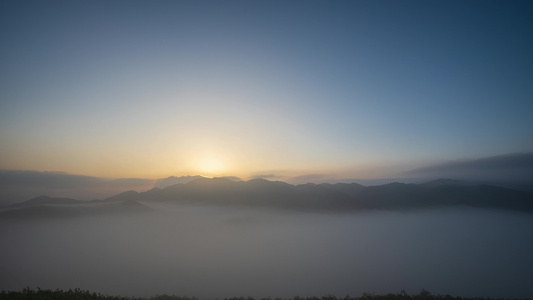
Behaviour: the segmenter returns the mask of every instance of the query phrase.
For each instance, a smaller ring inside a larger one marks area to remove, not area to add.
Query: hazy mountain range
[[[167,178],[158,179],[154,184],[154,188],[158,188],[162,189],[172,185],[179,184],[184,184],[189,182],[190,181],[201,178],[207,178],[199,175],[195,175],[193,176],[180,176],[182,177],[171,176]],[[232,176],[225,176],[227,177],[222,177],[220,178],[225,178],[234,181],[240,181],[242,180],[238,177]]]
[[[72,198],[83,200],[103,199],[124,191],[131,190],[144,191],[153,187],[155,181],[150,179],[132,178],[115,178],[111,179],[80,175],[75,175],[62,172],[45,172],[13,170],[0,170],[0,205],[18,203],[39,196],[46,195],[51,197]]]
[[[182,204],[192,204],[272,208],[305,211],[343,212],[354,212],[370,210],[402,210],[423,209],[459,206],[508,210],[533,213],[533,193],[489,185],[479,185],[456,180],[442,179],[420,184],[393,183],[369,187],[354,183],[292,185],[284,182],[255,179],[247,181],[237,181],[226,178],[207,178],[199,176],[188,176],[180,178],[174,177],[166,180],[180,182],[163,188],[155,187],[145,192],[127,191],[102,200],[84,201],[67,198],[55,198],[43,196],[5,207],[0,214],[6,216],[65,216],[101,213],[134,212],[150,211],[150,203],[160,202]]]

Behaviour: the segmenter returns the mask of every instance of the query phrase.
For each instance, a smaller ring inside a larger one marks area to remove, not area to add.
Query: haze
[[[413,213],[386,212],[336,215],[208,206],[159,205],[152,205],[155,210],[145,214],[17,221],[1,219],[0,236],[3,242],[0,252],[2,281],[0,288],[15,290],[28,286],[55,289],[77,287],[110,294],[136,296],[151,296],[162,293],[195,296],[202,298],[220,298],[238,295],[261,297],[313,296],[331,294],[342,297],[347,294],[360,295],[365,292],[380,293],[396,293],[403,290],[413,294],[425,289],[435,293],[475,297],[527,298],[533,295],[530,279],[533,275],[533,262],[531,258],[533,243],[529,237],[533,222],[531,215],[506,213],[496,211],[459,209]]]

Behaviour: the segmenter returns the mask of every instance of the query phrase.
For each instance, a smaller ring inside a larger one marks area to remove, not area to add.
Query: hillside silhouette
[[[516,211],[533,213],[533,193],[489,185],[477,185],[455,180],[442,179],[420,184],[391,183],[377,186],[364,186],[356,183],[314,184],[293,185],[279,181],[271,181],[259,178],[246,181],[237,181],[226,178],[207,178],[199,176],[191,176],[182,178],[171,178],[170,180],[186,181],[161,188],[155,187],[145,192],[126,191],[102,200],[82,201],[69,198],[55,198],[42,196],[5,207],[0,213],[3,217],[42,216],[64,217],[107,213],[150,212],[150,203],[160,202],[179,204],[194,204],[284,209],[303,211],[352,212],[375,210],[411,210],[450,207],[456,206]]]
[[[145,202],[158,201],[173,203],[189,203],[281,208],[285,209],[343,211],[420,209],[453,206],[460,206],[512,210],[527,212],[533,212],[533,194],[502,187],[487,185],[476,185],[454,180],[441,179],[421,184],[392,183],[383,185],[366,187],[355,183],[317,184],[292,185],[284,182],[261,179],[256,179],[236,182],[225,178],[202,178],[194,179],[186,183],[175,184],[162,189],[154,188],[146,192],[122,194],[121,199]],[[112,196],[105,201],[113,200]]]

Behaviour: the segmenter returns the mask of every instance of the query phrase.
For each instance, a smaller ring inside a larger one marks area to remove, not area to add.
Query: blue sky
[[[533,151],[533,3],[524,1],[106,1],[3,1],[0,5],[0,169],[45,170],[108,177],[159,177],[190,174],[250,176],[275,173],[285,176],[324,173],[353,178],[396,176],[412,169],[443,162]]]

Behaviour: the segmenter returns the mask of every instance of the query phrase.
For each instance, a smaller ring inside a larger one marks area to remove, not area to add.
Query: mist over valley
[[[0,273],[2,290],[19,290],[27,286],[54,289],[80,288],[109,294],[146,297],[164,293],[213,299],[233,296],[274,297],[312,296],[331,294],[339,297],[369,292],[378,294],[404,291],[416,293],[423,289],[437,293],[468,297],[528,298],[533,294],[529,281],[533,274],[533,241],[528,237],[533,224],[530,194],[498,187],[473,185],[453,180],[439,180],[421,184],[392,184],[370,187],[354,184],[312,184],[297,186],[261,179],[239,182],[223,178],[195,178],[187,182],[141,192],[125,192],[104,200],[82,201],[65,198],[40,197],[5,207],[0,214]]]

